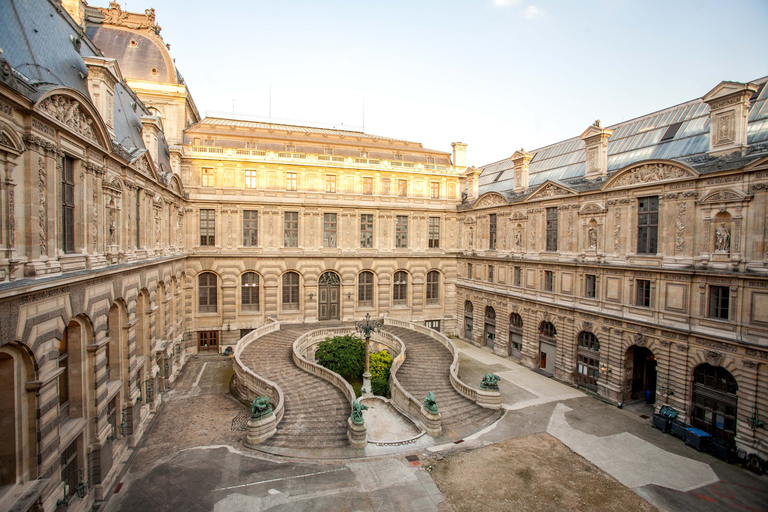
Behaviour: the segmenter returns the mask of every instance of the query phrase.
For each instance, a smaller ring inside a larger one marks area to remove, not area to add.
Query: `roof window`
[[[660,140],[660,142],[664,142],[673,139],[679,130],[683,123],[682,122],[678,122],[669,126],[664,134]]]
[[[751,103],[758,99],[762,91],[765,86],[765,81],[764,83],[760,84],[757,90],[751,95],[750,99],[750,103]]]

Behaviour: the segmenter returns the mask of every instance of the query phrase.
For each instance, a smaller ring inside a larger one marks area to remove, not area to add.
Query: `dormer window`
[[[368,158],[368,152],[366,151],[360,151],[360,158]]]
[[[286,152],[295,152],[296,150],[295,145],[290,144],[286,144],[285,149]]]
[[[673,139],[679,130],[683,123],[682,122],[678,122],[669,126],[660,140],[660,142],[664,142]]]

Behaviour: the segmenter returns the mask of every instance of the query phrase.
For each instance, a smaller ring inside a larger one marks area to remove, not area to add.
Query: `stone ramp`
[[[303,448],[315,449],[349,447],[347,436],[347,422],[351,409],[344,394],[337,388],[328,382],[304,371],[295,365],[292,355],[292,347],[295,340],[305,332],[322,327],[328,327],[328,324],[282,324],[281,329],[260,338],[249,345],[240,356],[246,366],[259,375],[276,383],[284,393],[285,405],[284,416],[277,428],[276,434],[262,444],[269,447]]]
[[[409,329],[392,326],[385,326],[385,330],[399,337],[406,345],[406,360],[397,372],[397,377],[403,388],[421,402],[430,390],[435,394],[439,412],[442,416],[443,436],[453,440],[464,438],[490,424],[499,417],[500,411],[483,408],[456,391],[450,381],[450,366],[453,360],[451,353],[438,341],[428,336]]]

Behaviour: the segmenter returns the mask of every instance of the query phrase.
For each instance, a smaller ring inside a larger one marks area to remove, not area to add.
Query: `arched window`
[[[578,336],[577,342],[578,346],[577,353],[577,381],[586,386],[588,389],[597,390],[596,384],[599,377],[599,361],[600,357],[599,353],[600,345],[598,339],[593,333],[586,331],[582,331]]]
[[[487,306],[485,310],[484,332],[485,346],[486,346],[492,349],[494,348],[495,339],[496,317],[495,311],[493,307]]]
[[[69,358],[67,338],[67,330],[65,330],[59,343],[58,352],[59,352],[58,365],[63,371],[59,376],[59,409],[60,419],[62,424],[70,418],[69,411]]]
[[[428,304],[439,304],[440,300],[440,273],[434,270],[427,273],[427,279],[426,302]]]
[[[407,297],[408,275],[405,271],[399,271],[394,274],[393,291],[393,305],[407,305]]]
[[[692,399],[693,405],[692,425],[717,437],[731,442],[735,439],[738,405],[737,395],[738,385],[732,374],[722,367],[703,364],[695,368]]]
[[[259,291],[259,275],[254,272],[247,272],[241,275],[241,309],[244,311],[259,311],[260,296]]]
[[[523,321],[521,316],[517,313],[512,313],[510,316],[510,327],[520,329],[524,328],[523,327]]]
[[[465,324],[465,338],[471,339],[472,335],[473,325],[473,305],[470,301],[466,301],[464,310]]]
[[[199,306],[198,310],[202,313],[208,312],[217,313],[217,278],[216,274],[209,272],[203,272],[198,277],[198,286]]]
[[[372,272],[368,271],[364,271],[359,274],[358,279],[358,306],[373,307],[373,302],[374,276]]]
[[[556,328],[551,322],[545,321],[541,323],[540,330],[540,335],[546,336],[552,338],[556,337]]]
[[[589,350],[599,351],[600,347],[599,342],[597,338],[592,332],[582,331],[578,337],[578,343],[579,347],[584,348],[591,349]]]
[[[299,288],[300,278],[298,273],[294,272],[287,272],[283,275],[282,282],[282,299],[283,309],[294,310],[299,309]]]
[[[523,321],[521,316],[517,313],[510,313],[509,326],[509,355],[519,359],[521,358],[522,345]]]

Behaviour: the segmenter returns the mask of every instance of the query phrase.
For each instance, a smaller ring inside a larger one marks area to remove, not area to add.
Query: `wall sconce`
[[[606,376],[612,374],[612,370],[610,368],[609,369],[605,363],[602,363],[599,368],[601,375]]]
[[[121,437],[122,437],[126,436],[127,424],[125,420],[125,412],[121,412],[121,422],[118,427],[120,431]]]
[[[79,469],[78,471],[80,475],[80,480],[76,488],[76,493],[79,498],[84,498],[87,490],[87,484],[84,480],[85,469]]]
[[[352,294],[352,292],[347,292],[347,296],[348,300],[351,300]]]
[[[309,295],[309,299],[312,300],[314,295],[314,292],[310,292]]]
[[[230,323],[229,321],[227,324],[227,331],[230,331],[231,330]]]
[[[168,376],[170,365],[166,362],[164,365],[164,372],[167,379]]]
[[[665,386],[664,384],[664,380],[660,378],[660,385],[658,386],[658,390],[663,396],[668,397],[675,394],[674,393],[674,392],[669,385],[669,381],[668,380]]]
[[[753,406],[753,411],[752,416],[747,419],[748,424],[750,429],[754,430],[760,428],[764,426],[764,422],[760,418],[756,406]]]

